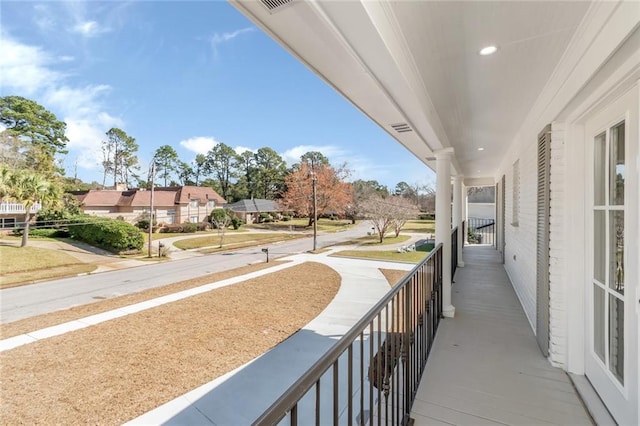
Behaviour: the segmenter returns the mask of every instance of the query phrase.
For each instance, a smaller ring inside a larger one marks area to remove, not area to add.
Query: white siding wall
[[[537,134],[531,134],[526,144],[514,144],[512,161],[504,166],[500,173],[506,175],[506,198],[505,202],[506,226],[505,267],[533,330],[535,333],[536,315],[536,266],[537,157]],[[552,129],[550,181],[551,197],[550,214],[550,360],[555,365],[564,367],[566,362],[567,340],[566,286],[565,265],[565,192],[565,151],[564,128],[555,122]],[[518,226],[514,226],[513,209],[513,186],[514,180],[512,164],[519,159],[520,186]]]
[[[516,152],[507,168],[500,171],[499,175],[506,174],[506,219],[505,234],[506,238],[505,255],[505,267],[533,330],[535,331],[536,315],[536,238],[537,176],[537,136],[532,134],[526,144],[514,144]],[[513,226],[513,184],[514,180],[512,164],[519,159],[520,189],[518,226]]]
[[[495,219],[495,203],[468,203],[468,216],[466,217],[472,218],[491,219]]]

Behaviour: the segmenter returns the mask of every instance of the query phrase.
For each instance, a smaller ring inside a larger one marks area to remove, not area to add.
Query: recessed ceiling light
[[[480,151],[484,151],[484,149],[485,148],[481,147],[476,150]]]
[[[493,54],[494,53],[499,49],[497,47],[492,45],[493,46],[489,46],[485,47],[479,51],[479,54],[484,56]]]

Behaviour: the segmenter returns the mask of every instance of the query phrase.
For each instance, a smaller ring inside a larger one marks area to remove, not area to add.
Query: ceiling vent
[[[396,132],[400,133],[411,132],[412,130],[410,126],[406,123],[395,123],[397,124],[392,124],[391,126]]]
[[[294,0],[260,0],[260,1],[267,9],[271,14],[275,13],[279,11],[286,6],[292,3],[293,3]]]

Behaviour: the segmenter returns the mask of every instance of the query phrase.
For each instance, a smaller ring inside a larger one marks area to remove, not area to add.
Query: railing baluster
[[[364,384],[364,331],[360,335],[360,399],[359,424],[362,425],[364,424],[364,391],[365,393]]]
[[[321,398],[321,382],[319,378],[316,382],[315,407],[315,422],[316,426],[320,426],[321,416],[320,406]]]
[[[297,426],[298,412],[298,407],[297,402],[292,408],[290,412],[290,425],[293,426]]]
[[[350,344],[348,350],[348,379],[347,396],[348,402],[348,425],[351,426],[353,418],[353,375],[353,344]]]
[[[343,411],[348,417],[347,424],[354,424],[354,404],[358,399],[354,393],[360,391],[358,419],[359,424],[373,424],[376,410],[378,425],[384,424],[406,424],[442,313],[442,268],[451,266],[442,264],[442,244],[439,244],[422,263],[417,266],[338,341],[273,404],[255,421],[254,425],[276,425],[289,414],[291,425],[297,425],[299,414],[299,402],[315,384],[315,425],[326,424],[331,412],[326,404],[326,413],[321,405],[321,378],[332,368],[332,410],[333,424],[338,424],[341,411],[341,397],[346,399],[347,409]],[[360,338],[360,385],[358,389],[354,385],[354,341]],[[369,397],[368,423],[365,419],[365,367],[368,367]],[[347,355],[347,367],[339,369],[339,360],[342,355]],[[364,356],[367,327],[369,336],[368,359]],[[346,373],[346,392],[340,392],[340,382],[344,383]]]
[[[369,338],[370,343],[369,347],[370,349],[369,356],[370,361],[369,364],[369,424],[373,426],[374,408],[374,399],[373,386],[375,378],[373,376],[373,366],[374,362],[370,362],[375,359],[373,358],[375,354],[374,349],[375,332],[373,319],[369,324],[369,331],[370,329]],[[380,315],[378,314],[377,318],[380,319]],[[378,330],[380,328],[378,325]]]

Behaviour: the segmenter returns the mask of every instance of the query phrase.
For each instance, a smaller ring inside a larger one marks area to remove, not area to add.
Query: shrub
[[[138,228],[133,225],[123,221],[86,216],[78,216],[73,219],[74,224],[69,227],[69,232],[72,237],[90,244],[102,247],[111,251],[119,252],[143,249],[144,239]]]
[[[42,237],[57,238],[64,238],[69,237],[70,233],[66,230],[58,229],[32,229],[28,232],[30,236]]]
[[[198,224],[186,222],[181,224],[169,224],[159,229],[161,233],[195,233],[198,228]]]
[[[239,218],[234,216],[231,220],[231,224],[234,230],[236,230],[240,228],[244,223],[244,221],[243,220]]]
[[[431,213],[423,213],[418,215],[418,219],[421,220],[435,220],[435,214]]]
[[[196,223],[187,222],[183,223],[183,232],[188,233],[195,233],[198,229],[198,224]]]
[[[257,222],[263,223],[267,223],[272,222],[272,217],[269,213],[263,212],[259,214],[259,221]]]
[[[211,229],[211,227],[212,227],[210,223],[205,221],[206,222],[201,222],[197,224],[197,230],[200,231],[205,231]]]

